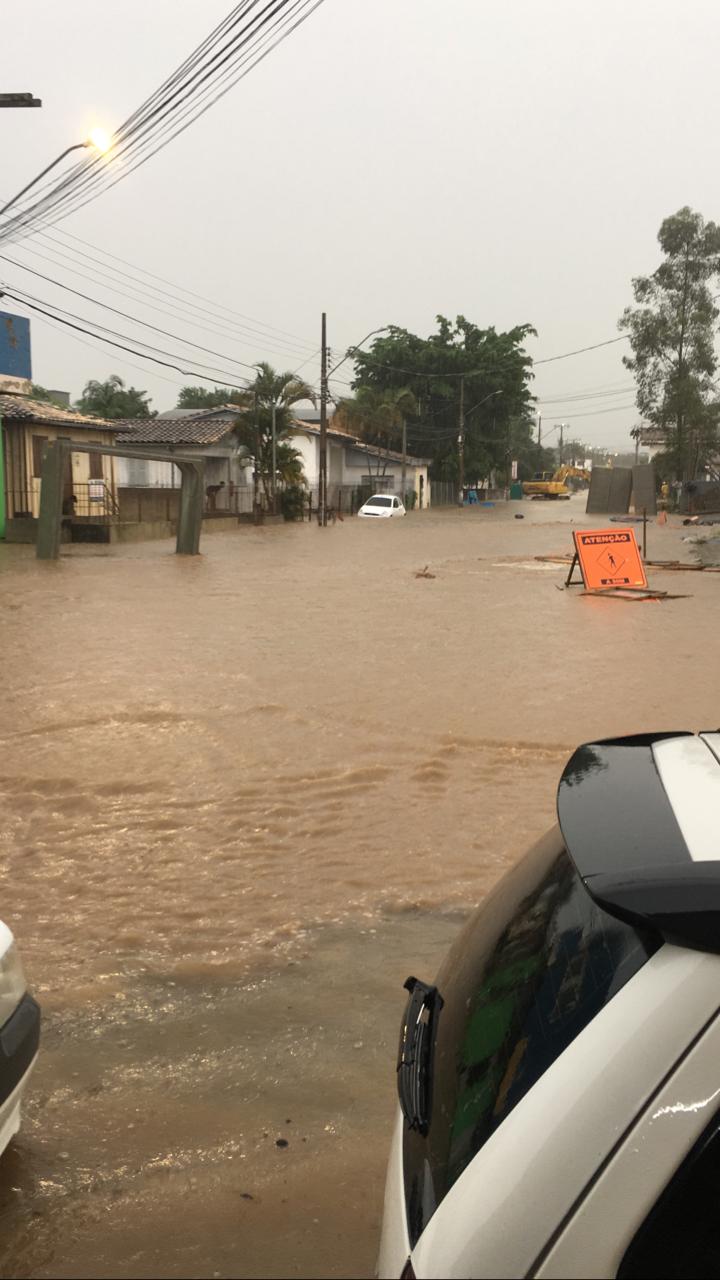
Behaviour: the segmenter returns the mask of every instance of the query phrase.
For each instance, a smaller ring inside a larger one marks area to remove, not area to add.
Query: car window
[[[392,503],[392,498],[380,495],[369,499],[367,505],[377,507],[390,507]]]
[[[399,508],[399,502],[397,498],[393,498],[393,507],[395,508]]]
[[[431,1069],[432,1105],[425,1134],[406,1128],[404,1147],[405,1185],[409,1228],[413,1244],[443,1197],[494,1131],[572,1041],[661,944],[601,911],[592,901],[556,833],[544,841],[495,889],[458,939],[436,980],[442,1006],[438,1015]]]
[[[716,1114],[711,1124],[678,1170],[628,1248],[618,1271],[618,1280],[637,1280],[642,1277],[666,1277],[670,1280],[704,1280],[720,1276],[720,1220],[718,1216],[720,1201],[720,1117]]]

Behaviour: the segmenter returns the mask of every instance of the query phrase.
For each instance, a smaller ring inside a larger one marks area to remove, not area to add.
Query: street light
[[[493,398],[503,394],[501,388],[490,393],[466,412],[464,408],[464,381],[465,375],[461,375],[460,382],[460,401],[458,447],[458,505],[462,508],[464,504],[464,461],[465,427],[466,417],[476,409]]]
[[[68,147],[0,209],[0,216],[4,214],[14,205],[33,187],[54,168],[68,155],[77,149],[93,148],[98,154],[104,154],[109,151],[112,144],[112,138],[107,132],[99,128],[94,128],[85,141]]]
[[[18,93],[0,93],[0,108],[37,108],[42,106],[42,101],[34,96],[32,93],[22,92]]]
[[[329,379],[336,370],[348,359],[354,356],[369,338],[387,331],[392,326],[382,326],[371,331],[361,339],[361,341],[348,349],[342,359],[339,361],[327,372],[326,377]]]

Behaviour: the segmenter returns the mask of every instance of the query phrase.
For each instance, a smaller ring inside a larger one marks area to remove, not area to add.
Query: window
[[[393,490],[394,486],[394,477],[386,475],[363,475],[361,478],[361,487],[367,488],[376,492],[385,492]]]
[[[43,449],[48,437],[33,435],[32,440],[33,476],[39,478],[42,473],[42,457]]]
[[[101,480],[104,478],[103,465],[103,455],[96,453],[89,453],[89,480]]]
[[[556,834],[546,838],[498,886],[462,932],[436,980],[443,1003],[439,1013],[431,1070],[432,1107],[426,1135],[407,1129],[403,1149],[408,1222],[413,1245],[445,1194],[503,1121],[566,1048],[649,958],[661,943],[610,916],[595,906]]]
[[[388,508],[393,505],[393,501],[390,497],[382,496],[374,496],[369,499],[367,505],[379,508]]]
[[[718,1217],[718,1207],[720,1203],[720,1117],[717,1116],[678,1170],[628,1248],[618,1271],[618,1280],[638,1280],[642,1277],[666,1277],[670,1280],[704,1280],[720,1276],[720,1223]]]

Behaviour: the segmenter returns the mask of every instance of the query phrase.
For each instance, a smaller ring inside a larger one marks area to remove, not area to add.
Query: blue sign
[[[0,310],[0,374],[23,379],[31,379],[31,374],[30,320],[27,318],[11,314]]]

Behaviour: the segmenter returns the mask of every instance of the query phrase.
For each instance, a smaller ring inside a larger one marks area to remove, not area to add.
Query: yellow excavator
[[[566,480],[575,480],[579,482],[578,488],[590,481],[590,474],[585,469],[567,465],[563,465],[553,473],[548,471],[536,473],[531,480],[523,482],[522,488],[525,496],[533,498],[560,499],[569,499],[574,488],[567,485]]]

